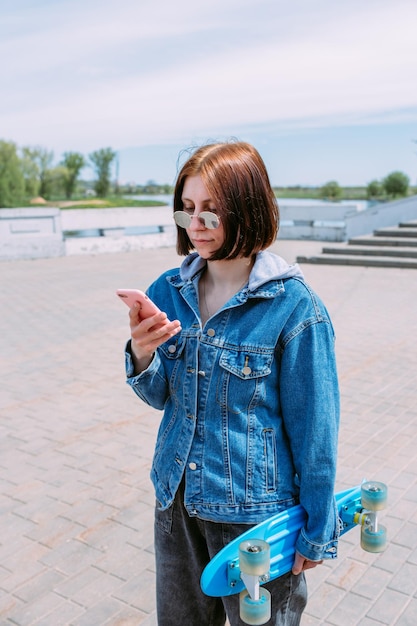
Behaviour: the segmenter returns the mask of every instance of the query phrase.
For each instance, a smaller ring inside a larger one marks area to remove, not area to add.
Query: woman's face
[[[188,176],[185,181],[181,198],[184,212],[193,217],[190,226],[186,228],[187,234],[193,246],[200,256],[205,259],[209,258],[223,245],[225,237],[224,230],[221,220],[217,228],[208,228],[196,217],[203,212],[218,213],[214,202],[210,197],[210,195],[200,175]]]

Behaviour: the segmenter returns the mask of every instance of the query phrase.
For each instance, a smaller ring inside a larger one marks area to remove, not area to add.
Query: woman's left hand
[[[303,571],[314,568],[318,565],[322,564],[324,560],[316,561],[312,561],[307,559],[297,552],[295,554],[295,558],[292,569],[292,574],[297,575]]]

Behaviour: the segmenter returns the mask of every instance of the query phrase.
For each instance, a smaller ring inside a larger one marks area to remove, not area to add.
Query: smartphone
[[[152,316],[160,312],[160,310],[145,293],[139,290],[131,289],[119,289],[115,292],[119,297],[129,308],[133,307],[134,303],[138,303],[140,307],[140,317],[144,319],[145,318]]]

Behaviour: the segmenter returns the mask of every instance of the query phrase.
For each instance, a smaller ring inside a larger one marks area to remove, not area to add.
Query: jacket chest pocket
[[[221,372],[218,391],[218,401],[234,413],[244,413],[255,406],[266,396],[266,381],[272,370],[273,352],[256,353],[251,351],[227,349],[222,351],[219,361]]]
[[[220,366],[234,375],[243,380],[248,380],[269,375],[271,372],[271,367],[273,359],[273,352],[257,353],[249,351],[228,349],[223,351],[220,357]]]

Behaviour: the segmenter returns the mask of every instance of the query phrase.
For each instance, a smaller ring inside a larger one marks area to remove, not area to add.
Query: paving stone
[[[403,612],[398,622],[399,626],[415,626],[417,623],[417,599],[413,598],[406,607]]]
[[[387,589],[385,591],[371,607],[366,615],[373,619],[379,620],[383,624],[402,624],[402,614],[406,609],[410,599],[407,595],[399,592]]]
[[[140,402],[124,382],[123,346],[128,336],[128,315],[113,293],[118,286],[129,285],[144,288],[164,270],[178,263],[175,251],[170,247],[136,252],[1,263],[0,318],[0,483],[0,623],[22,626],[157,626],[154,591],[153,523],[154,493],[149,477],[153,449],[161,414]],[[301,626],[408,626],[417,624],[416,590],[417,544],[417,468],[415,458],[417,446],[417,352],[410,338],[417,336],[417,283],[414,270],[304,265],[305,276],[327,305],[335,328],[342,410],[337,482],[340,489],[360,483],[365,478],[385,481],[389,487],[388,511],[382,512],[382,523],[387,526],[389,543],[385,554],[377,555],[362,552],[358,528],[340,539],[339,559],[308,572],[309,602]],[[291,263],[304,248],[321,247],[320,242],[279,241],[272,247]],[[18,286],[30,302],[30,325],[18,323],[27,308],[17,297],[11,301],[7,294]]]
[[[147,613],[152,613],[155,609],[155,600],[154,595],[155,577],[154,573],[147,570],[132,578],[117,590],[113,595],[127,604],[139,608]]]
[[[417,565],[410,563],[404,563],[399,571],[391,580],[388,586],[389,588],[400,592],[405,594],[409,596],[414,596],[417,591]]]
[[[392,574],[376,567],[371,568],[373,569],[367,569],[363,575],[356,581],[352,588],[352,590],[355,594],[363,596],[374,602],[376,601],[383,591],[390,583],[392,579]]]
[[[307,614],[309,613],[305,612],[302,617],[301,622],[301,626],[317,626],[327,623],[322,620],[309,615]]]
[[[104,599],[115,595],[120,587],[124,584],[120,579],[112,575],[100,572],[97,569],[95,578],[78,590],[78,592],[71,596],[71,600],[87,608],[96,605]]]
[[[388,571],[392,573],[395,573],[399,571],[403,565],[409,558],[411,554],[411,550],[398,545],[394,545],[393,543],[389,543],[385,552],[380,555],[376,564],[376,566]]]
[[[85,613],[85,608],[71,601],[67,601],[59,604],[55,609],[46,615],[34,620],[31,624],[34,626],[68,626],[74,623],[75,620]]]
[[[44,570],[40,573],[29,580],[26,583],[15,589],[14,595],[23,601],[28,603],[33,602],[38,598],[45,594],[47,594],[49,590],[54,588],[58,584],[65,578],[63,574],[55,570]]]
[[[119,612],[124,608],[122,604],[113,598],[106,597],[102,601],[86,610],[83,614],[72,621],[70,626],[85,626],[100,625],[111,622],[111,620],[115,620]]]
[[[20,600],[16,597],[1,590],[0,595],[0,614],[1,622],[2,626],[6,624],[6,622],[12,613],[17,610],[21,607],[24,606],[24,602]],[[11,623],[7,621],[8,624]]]
[[[355,582],[366,570],[366,565],[352,559],[347,558],[343,560],[327,578],[327,582],[343,589],[346,591],[350,590]]]
[[[371,600],[367,599],[362,596],[358,596],[353,593],[345,595],[343,598],[327,618],[328,622],[337,626],[347,626],[347,624],[360,624],[363,617],[372,604]]]
[[[412,549],[417,548],[417,523],[409,521],[403,524],[398,531],[398,532],[393,538],[393,543]]]
[[[7,617],[13,624],[17,624],[19,626],[26,626],[31,625],[42,619],[62,604],[62,599],[52,591],[46,593],[29,603],[26,603],[12,610],[8,613]]]
[[[154,616],[150,616],[132,607],[124,607],[122,610],[109,620],[103,623],[103,626],[144,626],[146,625],[151,626],[151,624],[157,626],[156,618]],[[148,619],[151,617],[153,619]]]
[[[324,582],[315,592],[315,593],[310,596],[308,604],[308,614],[318,618],[327,618],[327,617],[345,596],[345,592],[341,589]]]

